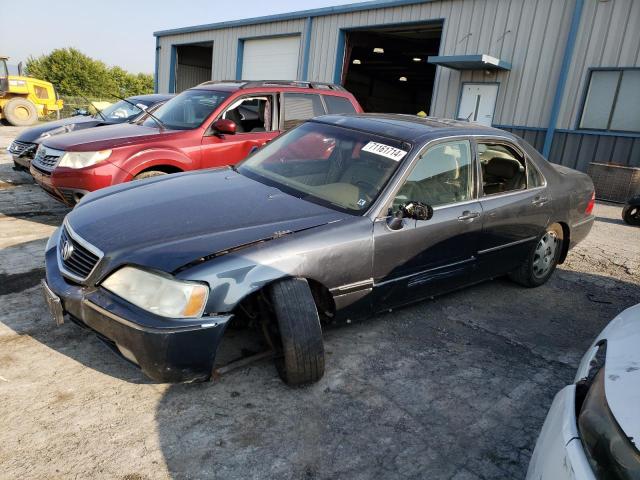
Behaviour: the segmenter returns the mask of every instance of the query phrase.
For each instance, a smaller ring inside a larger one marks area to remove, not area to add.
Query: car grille
[[[77,281],[83,281],[87,279],[103,255],[94,247],[88,248],[89,244],[81,240],[79,237],[71,235],[66,225],[64,225],[62,230],[58,247],[58,252],[59,258],[63,267],[63,274]],[[67,250],[67,259],[63,258]]]
[[[13,141],[8,149],[9,153],[19,156],[23,154],[28,148],[30,150],[23,156],[31,159],[34,157],[36,144],[35,143],[27,142]]]
[[[60,159],[64,152],[41,146],[38,149],[32,162],[32,165],[38,170],[46,174],[50,175],[57,165]]]

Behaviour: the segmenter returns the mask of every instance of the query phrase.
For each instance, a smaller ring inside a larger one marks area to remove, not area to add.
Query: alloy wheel
[[[533,273],[536,278],[541,278],[548,274],[553,267],[557,256],[557,251],[559,244],[558,235],[553,231],[547,231],[539,241],[534,252],[533,267]]]

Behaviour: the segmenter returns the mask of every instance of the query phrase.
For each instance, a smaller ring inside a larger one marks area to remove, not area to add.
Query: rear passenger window
[[[323,97],[327,108],[327,113],[332,114],[352,113],[356,113],[356,111],[352,104],[348,99],[341,97],[326,95]]]
[[[483,190],[484,195],[490,195],[526,189],[527,179],[524,159],[514,150],[502,144],[478,143],[478,158],[480,162],[482,170]]]
[[[539,187],[544,185],[544,181],[541,174],[538,170],[529,159],[526,163],[527,165],[527,188],[534,188]]]
[[[313,94],[300,94],[284,93],[284,121],[283,130],[288,130],[311,118],[326,114],[319,95]]]

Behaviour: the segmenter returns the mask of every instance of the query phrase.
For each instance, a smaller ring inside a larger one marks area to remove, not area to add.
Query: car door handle
[[[458,216],[458,220],[461,221],[472,221],[476,218],[480,216],[480,212],[474,212],[466,210],[468,211],[462,211],[462,215]]]
[[[546,197],[535,197],[533,201],[532,202],[531,201],[532,205],[537,205],[541,206],[548,202],[548,198]]]

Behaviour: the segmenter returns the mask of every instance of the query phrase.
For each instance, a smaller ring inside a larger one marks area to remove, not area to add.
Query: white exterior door
[[[491,126],[493,118],[498,90],[498,85],[494,84],[472,83],[465,83],[462,87],[462,93],[457,118],[460,120],[465,120],[487,126]]]
[[[242,64],[242,79],[247,80],[296,80],[298,75],[298,65],[300,50],[300,36],[290,36],[272,38],[248,40],[244,40],[244,46]]]

